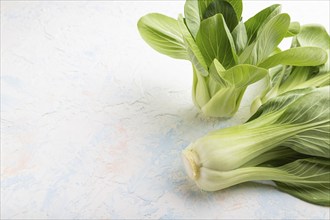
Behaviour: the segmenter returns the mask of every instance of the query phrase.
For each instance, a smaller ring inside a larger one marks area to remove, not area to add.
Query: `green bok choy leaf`
[[[251,106],[251,112],[255,112],[259,106],[271,98],[291,90],[312,87],[320,87],[330,85],[330,58],[329,54],[330,50],[330,37],[325,28],[319,25],[306,25],[301,27],[300,33],[293,38],[291,49],[278,53],[268,58],[262,63],[259,66],[266,68],[270,66],[277,66],[270,69],[270,82],[268,82],[268,86],[262,94],[254,100]],[[311,55],[316,59],[310,59]],[[322,65],[316,61],[322,61]],[[295,58],[300,57],[299,60]],[[276,64],[282,64],[280,65],[274,65]]]

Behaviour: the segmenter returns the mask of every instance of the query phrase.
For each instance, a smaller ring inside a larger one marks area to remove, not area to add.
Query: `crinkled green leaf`
[[[264,25],[262,29],[258,35],[254,46],[252,50],[250,55],[245,63],[255,65],[260,63],[268,57],[277,47],[284,37],[288,29],[290,22],[290,18],[288,14],[279,14],[271,19]]]
[[[208,7],[214,0],[193,0],[191,1],[196,1],[198,2],[198,6],[199,10],[200,19],[203,20],[204,14]]]
[[[186,23],[189,30],[193,37],[195,38],[199,29],[201,19],[199,14],[198,1],[196,0],[189,0],[185,2],[184,9],[184,14]]]
[[[236,52],[239,56],[246,47],[247,45],[247,34],[245,26],[243,22],[240,22],[235,28],[232,32],[232,36],[235,44]]]
[[[319,25],[303,25],[300,32],[295,38],[293,44],[297,44],[301,46],[312,46],[319,47],[325,50],[326,50],[327,54],[328,54],[328,58],[325,64],[320,67],[320,72],[329,72],[330,70],[330,37],[326,30],[323,26]]]
[[[230,86],[237,87],[235,88],[245,87],[260,80],[268,74],[268,71],[265,69],[257,67],[252,65],[246,64],[240,64],[233,67],[227,70],[222,70],[219,67],[221,64],[215,59],[211,66],[210,71],[214,75],[216,70],[219,77],[216,77],[217,81],[220,83],[224,85],[226,84]]]
[[[297,48],[292,48],[278,53],[274,55],[269,57],[257,66],[259,66],[264,68],[268,68],[273,67],[280,64],[284,65],[305,66],[315,66],[320,65],[325,63],[327,59],[327,53],[323,49],[316,47],[295,47]]]
[[[288,138],[285,142],[281,143],[281,145],[289,147],[300,153],[313,156],[326,157],[330,158],[330,107],[330,92],[329,87],[321,87],[323,88],[315,89],[309,88],[290,91],[271,99],[261,106],[258,110],[249,120],[249,122],[266,115],[270,115],[272,114],[276,117],[272,123],[273,124],[281,125],[283,128],[287,125],[293,126],[299,130],[292,138]]]
[[[251,54],[254,49],[256,42],[253,42],[253,43],[245,47],[245,48],[238,57],[238,63],[242,64],[248,62],[249,57],[250,59]]]
[[[314,90],[311,88],[307,88],[303,89],[300,89],[287,92],[284,94],[271,99],[261,106],[254,115],[253,114],[247,122],[252,121],[262,116],[282,109],[284,110],[286,106],[290,105],[291,104],[299,98],[312,91]]]
[[[277,120],[275,124],[290,124],[291,126],[295,125],[302,128],[301,131],[291,138],[287,139],[282,145],[289,147],[296,151],[307,155],[330,158],[330,95],[329,87],[323,87],[305,94],[304,96],[299,98],[285,108],[285,110]]]
[[[258,98],[252,103],[251,108],[252,112],[260,105],[271,98],[288,91],[295,89],[300,89],[310,87],[322,87],[330,84],[330,74],[329,49],[326,49],[329,41],[329,35],[323,27],[318,25],[306,25],[301,27],[301,31],[293,39],[291,49],[278,53],[274,54],[262,63],[259,65],[267,68],[279,64],[283,64],[276,67],[280,71],[275,71],[271,70],[270,73],[277,73],[275,74],[270,74],[271,80],[268,86],[259,98]],[[301,38],[301,43],[297,40]],[[284,66],[286,65],[296,65],[294,66]]]
[[[138,22],[138,29],[142,37],[152,48],[161,53],[177,59],[188,59],[188,57],[184,42],[177,22],[176,20],[167,16],[160,14],[156,13],[152,13],[142,17]]]
[[[207,9],[210,5],[212,3],[218,1],[218,2],[223,1],[225,1],[229,3],[233,8],[237,17],[237,20],[240,21],[242,13],[243,7],[242,0],[191,0],[193,1],[198,1],[198,5],[200,14],[200,16],[202,19]]]
[[[269,55],[271,56],[281,52],[283,51],[278,47],[274,49],[274,51]]]
[[[274,17],[260,28],[258,36],[254,42],[247,46],[239,56],[239,63],[243,63],[256,64],[266,58],[272,54],[276,53],[278,50],[278,45],[284,37],[286,31],[289,24],[289,18],[287,14],[281,14]]]
[[[241,18],[243,10],[243,5],[242,0],[226,0],[227,2],[231,4],[234,9],[238,21],[241,21]]]
[[[300,30],[300,26],[299,22],[291,22],[287,33],[285,37],[291,37],[296,35],[299,34]]]
[[[275,181],[277,188],[283,191],[301,199],[308,202],[320,205],[326,206],[330,206],[330,162],[328,159],[318,158],[307,158],[294,161],[278,168],[280,170],[286,173],[290,178],[286,181]]]
[[[224,72],[226,71],[224,67],[221,65],[219,61],[215,59],[212,63],[209,69],[210,75],[211,78],[215,81],[222,87],[227,87],[231,86],[231,83],[227,81],[227,80],[223,78],[222,74],[219,73]]]
[[[207,0],[203,1],[197,0],[186,0],[184,8],[184,13],[187,26],[193,37],[196,38],[197,33],[199,29],[200,22],[205,19],[219,13],[223,14],[226,22],[230,30],[233,30],[239,21],[240,21],[243,7],[241,0]]]
[[[255,39],[257,36],[259,29],[264,25],[272,18],[277,15],[281,12],[281,6],[277,4],[276,4],[264,9],[246,21],[245,24],[246,29],[248,37],[248,45],[252,43]]]
[[[236,88],[245,87],[258,81],[266,76],[268,72],[266,69],[260,68],[257,67],[252,65],[246,64],[240,64],[231,68],[224,72],[220,73],[223,77],[225,79],[233,85],[235,85]]]
[[[271,80],[271,86],[275,86],[278,81],[281,81],[280,83],[282,82],[281,80],[285,77],[289,75],[290,75],[291,72],[293,67],[291,66],[287,66],[279,65],[274,67],[273,67],[269,69],[269,73]],[[280,76],[283,75],[285,76]]]
[[[249,161],[241,166],[242,167],[265,166],[269,167],[270,166],[280,166],[291,162],[297,159],[305,158],[309,156],[298,153],[290,148],[284,146],[280,146],[265,152],[261,154],[257,157],[252,160]]]
[[[301,123],[312,126],[313,123],[324,124],[328,123],[328,128],[330,124],[330,106],[329,108],[330,100],[330,92],[329,87],[323,87],[321,88],[312,90],[307,92],[302,96],[298,98],[292,103],[289,105],[287,105],[282,115],[278,118],[277,123],[280,124],[284,123],[296,124]],[[284,93],[282,97],[286,96]],[[330,149],[327,145],[328,151]],[[292,91],[297,91],[296,89]],[[313,105],[310,104],[313,103]]]
[[[279,92],[278,93],[280,94],[286,91],[297,89],[298,89],[297,86],[307,81],[311,76],[312,75],[310,67],[301,66],[299,67],[291,67],[287,76],[284,76],[279,84],[279,89],[278,87]],[[310,87],[317,86],[315,85],[311,85]],[[300,87],[303,88],[305,87]]]
[[[234,66],[237,62],[237,57],[234,43],[232,37],[228,28],[227,27],[222,14],[218,14],[202,21],[199,31],[196,38],[196,42],[202,54],[205,59],[207,66],[210,66],[214,59],[219,60],[222,65],[227,68]]]
[[[327,49],[326,52],[328,56],[328,58],[326,62],[326,63],[319,67],[319,72],[322,73],[326,73],[330,72],[330,49]]]
[[[301,83],[295,86],[294,89],[297,89],[309,87],[321,87],[330,85],[330,72],[325,72],[327,73],[323,73],[309,79],[304,82]]]
[[[205,12],[204,11],[203,19],[206,19],[220,13],[221,14],[222,14],[227,25],[230,31],[231,31],[235,28],[239,21],[237,18],[236,13],[234,9],[230,3],[226,1],[222,0],[214,0],[207,8]]]
[[[247,86],[259,80],[264,77],[268,74],[267,70],[262,68],[246,64],[241,65],[237,65],[227,70],[215,59],[212,63],[209,70],[210,74],[209,88],[211,88],[211,99],[202,107],[202,111],[209,116],[220,117],[231,117],[237,110],[240,104],[243,95]],[[213,86],[216,89],[212,89]]]
[[[330,37],[326,30],[323,26],[319,25],[304,25],[303,27],[302,25],[299,35],[296,36],[300,46],[312,46],[319,47],[326,50],[330,48]]]
[[[204,76],[208,75],[208,69],[203,56],[201,52],[190,33],[189,32],[185,24],[182,16],[180,15],[178,19],[178,21],[179,27],[183,37],[187,50],[187,54],[190,60],[198,73]]]
[[[317,72],[317,67],[314,68],[310,67],[292,67],[288,76],[284,77],[283,78],[278,89],[278,94],[281,94],[287,91],[291,90],[304,88],[311,87],[322,87],[328,85],[330,85],[330,72],[324,73]]]

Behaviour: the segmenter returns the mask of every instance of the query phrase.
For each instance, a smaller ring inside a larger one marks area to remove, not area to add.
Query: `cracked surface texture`
[[[1,1],[1,219],[8,219],[157,219],[190,219],[194,218],[251,219],[279,218],[290,219],[329,219],[329,209],[306,203],[276,190],[270,184],[250,183],[243,184],[219,192],[209,193],[201,191],[190,181],[185,173],[180,153],[189,143],[214,129],[239,124],[248,118],[249,101],[258,92],[253,86],[249,89],[236,116],[227,120],[205,118],[193,105],[191,98],[192,70],[189,62],[171,59],[152,50],[139,36],[136,26],[137,20],[143,15],[150,12],[159,12],[174,17],[183,11],[183,1],[104,1],[97,2],[73,1],[21,1],[13,2]],[[256,7],[246,1],[246,10],[253,13],[271,3],[264,2]],[[317,6],[326,11],[329,3],[324,1]],[[323,20],[329,20],[326,13]]]

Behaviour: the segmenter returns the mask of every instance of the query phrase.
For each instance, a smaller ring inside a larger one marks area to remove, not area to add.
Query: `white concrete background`
[[[214,193],[202,192],[185,176],[179,152],[192,141],[214,129],[241,123],[248,117],[249,100],[258,91],[250,89],[244,99],[239,113],[231,120],[217,120],[206,118],[192,106],[190,86],[193,78],[189,62],[172,59],[157,53],[147,46],[137,32],[136,24],[139,18],[148,12],[160,12],[174,17],[183,12],[184,1],[101,1],[97,2],[69,1],[1,1],[1,219],[114,219],[141,218],[186,219],[196,218],[249,219],[330,219],[329,209],[309,204],[276,190],[272,186],[255,183],[247,183]],[[303,24],[310,23],[321,23],[329,29],[329,1],[244,1],[244,17],[248,17],[270,4],[281,3],[284,11]]]

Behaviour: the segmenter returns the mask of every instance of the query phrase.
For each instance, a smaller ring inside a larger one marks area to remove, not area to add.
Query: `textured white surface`
[[[17,2],[1,2],[1,219],[63,219],[76,218],[93,219],[106,218],[110,219],[129,218],[186,218],[263,219],[267,218],[304,219],[330,219],[329,209],[309,204],[275,190],[272,186],[255,183],[247,183],[214,193],[202,192],[186,177],[179,152],[192,141],[213,129],[241,123],[248,117],[248,98],[257,92],[250,88],[238,114],[230,120],[214,120],[203,117],[192,105],[190,87],[193,78],[189,62],[171,59],[152,50],[141,39],[136,28],[136,21],[147,12],[159,12],[175,17],[182,12],[184,1],[111,1],[93,2],[65,1],[35,2],[21,1]],[[277,1],[283,4],[283,10],[290,13],[294,19],[306,23],[320,23],[329,27],[329,2],[289,2]],[[261,2],[245,1],[245,12],[247,17],[275,1]]]

